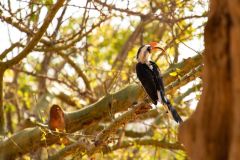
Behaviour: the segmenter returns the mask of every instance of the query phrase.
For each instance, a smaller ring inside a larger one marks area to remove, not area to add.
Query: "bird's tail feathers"
[[[178,123],[179,123],[183,122],[181,118],[174,107],[173,107],[170,102],[167,98],[163,98],[166,100],[165,103],[170,111],[172,115],[174,120]]]

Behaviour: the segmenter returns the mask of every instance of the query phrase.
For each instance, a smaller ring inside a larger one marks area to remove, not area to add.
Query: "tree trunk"
[[[240,159],[240,98],[240,52],[239,48],[240,42],[240,4],[239,0],[210,0],[210,7],[209,18],[205,30],[205,53],[203,57],[204,68],[203,77],[203,92],[198,106],[196,111],[189,120],[180,127],[180,139],[184,144],[189,156],[193,159],[205,160],[209,159],[213,160],[228,159]]]

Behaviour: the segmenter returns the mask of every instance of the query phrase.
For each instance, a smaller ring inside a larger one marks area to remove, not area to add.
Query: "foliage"
[[[181,67],[177,67],[172,71],[173,66],[194,55],[202,53],[203,29],[206,20],[208,8],[207,0],[170,0],[110,1],[112,0],[102,1],[98,0],[92,1],[80,1],[66,0],[64,4],[59,10],[44,34],[39,41],[29,53],[22,58],[18,64],[7,66],[3,79],[3,103],[6,120],[7,132],[13,134],[26,128],[48,123],[49,115],[49,107],[53,104],[58,104],[67,112],[76,111],[96,102],[102,97],[118,91],[127,86],[134,83],[139,84],[135,76],[136,53],[139,47],[143,44],[153,41],[159,42],[166,51],[162,57],[160,52],[153,55],[153,59],[158,63],[164,74],[166,70],[167,76],[180,79],[184,76]],[[4,64],[17,55],[23,50],[38,31],[44,21],[47,11],[51,12],[52,7],[57,1],[47,0],[29,1],[22,0],[4,1],[0,5],[1,31],[3,44],[0,50],[0,73],[5,71]],[[105,145],[111,147],[122,141],[133,141],[137,139],[147,138],[172,143],[178,142],[177,135],[178,126],[165,114],[163,107],[159,106],[159,114],[153,116],[149,114],[141,119],[129,122],[110,138],[111,142]],[[135,144],[130,146],[117,148],[111,152],[101,151],[93,155],[97,159],[185,159],[187,154],[181,149],[177,150],[150,145]],[[177,109],[185,120],[193,112],[201,92],[201,83],[198,72],[194,74],[194,78],[190,79],[187,84],[180,81],[179,87],[170,90],[171,100],[176,103]],[[99,121],[94,125],[70,134],[71,140],[77,141],[84,138],[88,141],[93,140],[87,136],[95,137],[118,116],[124,114],[124,111],[111,115],[112,119],[107,118]],[[55,145],[48,146],[46,141],[47,152],[41,151],[28,153],[25,157],[32,157],[47,155],[54,155],[67,146],[61,142]],[[74,152],[69,157],[78,157],[80,153]],[[43,132],[41,139],[46,140],[46,133]],[[194,69],[192,64],[188,70],[189,74]],[[89,158],[85,154],[84,158]]]

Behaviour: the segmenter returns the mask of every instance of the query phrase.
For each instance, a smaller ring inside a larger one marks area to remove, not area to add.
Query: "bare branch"
[[[166,140],[162,140],[146,139],[136,139],[138,140],[127,141],[123,141],[121,145],[119,146],[120,145],[115,145],[111,147],[106,147],[103,151],[104,154],[109,153],[111,152],[119,149],[131,147],[137,145],[142,145],[153,146],[167,149],[180,150],[184,150],[183,146],[179,143],[178,142],[174,143],[170,143],[165,141]]]
[[[7,55],[7,54],[13,50],[14,48],[19,47],[23,47],[23,45],[21,43],[17,42],[13,44],[8,48],[6,49],[0,54],[0,60],[4,59]]]
[[[104,2],[102,2],[99,0],[95,0],[93,1],[103,6],[108,8],[110,10],[114,9],[115,10],[119,11],[123,13],[127,13],[128,15],[132,15],[137,16],[144,17],[147,15],[140,13],[142,12],[136,12],[126,9],[117,8],[115,5],[110,5]]]
[[[86,86],[87,90],[91,91],[91,88],[90,83],[87,77],[80,68],[74,61],[70,59],[68,55],[66,55],[60,51],[58,51],[58,54],[68,63],[73,67],[78,74],[83,80]]]
[[[131,50],[132,46],[133,48],[134,43],[139,36],[142,31],[143,27],[148,23],[151,22],[151,19],[144,19],[143,21],[142,19],[136,27],[134,31],[129,37],[122,47],[121,50],[115,59],[112,66],[114,66],[111,68],[117,69],[115,68],[120,69],[123,65],[124,61],[126,58],[130,49]]]
[[[57,12],[63,4],[65,0],[58,0],[51,8],[47,14],[42,25],[38,31],[32,38],[25,48],[15,57],[12,59],[8,61],[4,62],[4,65],[8,68],[16,64],[28,55],[39,41],[45,32]]]

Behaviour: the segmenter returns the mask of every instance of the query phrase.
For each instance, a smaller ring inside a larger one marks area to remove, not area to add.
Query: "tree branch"
[[[150,21],[151,23],[151,19],[149,19],[145,18],[147,19],[142,19],[136,27],[134,31],[132,33],[128,38],[127,40],[122,47],[121,50],[115,59],[112,66],[113,66],[112,68],[116,69],[121,70],[122,67],[127,56],[129,51],[130,51],[134,44],[134,43],[139,36],[143,29],[145,25],[149,23]]]
[[[66,130],[69,134],[79,130],[83,129],[89,126],[89,125],[97,123],[104,118],[109,118],[111,117],[110,113],[115,114],[115,113],[125,111],[133,105],[137,101],[144,98],[144,91],[139,85],[133,84],[115,93],[107,95],[95,103],[88,106],[80,110],[73,112],[65,114],[66,120]],[[0,154],[3,158],[10,156],[16,157],[14,156],[25,154],[31,150],[35,150],[41,146],[45,146],[44,140],[43,142],[40,138],[44,132],[38,127],[27,129],[22,131],[16,134],[10,138],[0,143]],[[196,65],[192,62],[199,62],[195,59],[189,59],[176,65],[182,70],[182,74],[187,73],[191,71],[191,67]],[[46,143],[49,145],[56,143],[57,136],[54,136],[50,134],[46,134]],[[164,84],[169,84],[177,79],[177,77],[172,77],[168,74],[164,74],[164,79],[170,79]],[[17,145],[22,147],[16,147],[16,143]],[[178,80],[176,83],[180,83]],[[24,150],[20,149],[24,147]],[[189,70],[186,69],[189,68]],[[8,149],[11,148],[11,150]]]
[[[16,64],[28,55],[39,41],[47,29],[49,25],[52,21],[55,15],[60,8],[63,4],[65,0],[58,0],[49,10],[46,16],[42,25],[38,31],[32,38],[25,48],[15,57],[12,59],[5,62],[4,61],[4,65],[8,68]]]
[[[119,149],[131,147],[135,145],[141,145],[154,146],[167,149],[180,150],[184,150],[183,146],[179,143],[178,142],[174,143],[170,143],[165,141],[166,140],[162,140],[146,139],[135,139],[137,140],[127,141],[123,141],[121,145],[119,146],[120,145],[115,145],[111,147],[106,147],[103,151],[104,154],[109,153],[111,152]]]
[[[70,58],[68,55],[66,55],[60,51],[56,52],[69,64],[74,68],[77,73],[83,80],[86,86],[87,90],[91,91],[91,88],[90,83],[87,77],[76,63],[72,60]]]
[[[101,132],[98,135],[95,139],[94,143],[93,144],[85,145],[83,146],[88,146],[87,148],[79,148],[79,144],[82,146],[82,143],[81,143],[72,144],[71,147],[65,148],[49,159],[53,160],[56,159],[61,159],[72,153],[75,153],[77,150],[79,153],[79,150],[88,152],[87,153],[89,157],[90,156],[97,152],[101,150],[103,146],[108,144],[109,142],[107,141],[110,136],[115,133],[116,133],[119,128],[124,124],[131,120],[133,120],[137,118],[137,116],[148,111],[152,107],[149,105],[144,103],[140,103],[132,108],[131,110],[118,117],[117,119]]]
[[[7,55],[8,53],[12,51],[15,47],[19,47],[19,46],[23,47],[23,45],[21,43],[17,42],[13,44],[8,48],[6,49],[0,54],[0,60],[4,59]]]

